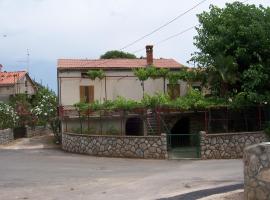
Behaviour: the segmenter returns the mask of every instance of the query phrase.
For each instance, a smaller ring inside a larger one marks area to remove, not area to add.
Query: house
[[[58,79],[58,83],[59,105],[63,106],[72,105],[80,101],[82,96],[86,97],[87,101],[90,102],[96,100],[112,100],[120,96],[131,99],[140,100],[143,96],[142,86],[138,78],[134,76],[133,69],[138,68],[147,67],[152,65],[158,68],[166,68],[172,70],[178,70],[184,66],[173,59],[153,59],[153,46],[147,46],[147,54],[146,58],[140,59],[99,59],[95,60],[83,59],[59,59],[57,69]],[[166,92],[168,88],[163,86],[168,86],[168,81],[161,79],[149,79],[144,82],[145,93],[152,95],[158,92]],[[105,71],[106,76],[101,80],[97,79],[93,81],[86,76],[86,72],[92,69],[101,69]],[[183,96],[186,92],[186,84],[182,81],[178,86],[179,94]]]
[[[34,83],[27,72],[25,71],[15,71],[11,72],[1,71],[0,69],[0,101],[7,102],[11,96],[18,94],[26,94],[31,95],[35,94],[37,90]]]
[[[166,59],[162,58],[158,59],[153,59],[153,46],[147,44],[146,49],[146,58],[138,59],[99,59],[95,60],[85,59],[59,59],[57,69],[58,92],[60,112],[62,119],[62,131],[73,131],[79,128],[78,118],[76,119],[73,105],[81,101],[92,102],[96,101],[113,100],[120,96],[124,97],[128,99],[139,100],[143,98],[144,93],[151,95],[158,93],[164,93],[172,90],[175,96],[182,96],[186,94],[187,90],[187,83],[183,81],[180,81],[172,87],[167,80],[163,78],[153,79],[148,79],[142,83],[134,74],[133,69],[140,68],[146,68],[150,66],[153,66],[157,68],[165,68],[171,71],[176,71],[181,70],[184,66],[173,59]],[[147,126],[144,121],[135,117],[131,118],[119,119],[115,116],[114,118],[105,120],[106,122],[101,125],[93,118],[91,118],[90,123],[83,122],[83,127],[94,130],[98,135],[100,131],[107,132],[111,129],[117,130],[123,134],[138,134],[140,135],[147,134]],[[88,70],[92,70],[101,69],[105,72],[105,78],[92,80],[86,74]],[[144,88],[144,92],[143,94],[142,84]]]

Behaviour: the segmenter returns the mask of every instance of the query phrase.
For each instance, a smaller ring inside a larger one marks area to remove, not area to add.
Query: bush
[[[157,95],[151,96],[147,94],[145,94],[141,102],[142,105],[147,108],[155,108],[169,105],[170,101],[169,96],[164,94],[158,93],[155,94]]]
[[[0,102],[0,129],[13,128],[17,125],[19,117],[15,111],[10,105],[3,103]]]

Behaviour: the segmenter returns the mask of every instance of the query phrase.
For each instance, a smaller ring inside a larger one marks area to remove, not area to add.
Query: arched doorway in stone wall
[[[184,117],[180,119],[179,119],[174,125],[171,130],[171,139],[170,137],[171,143],[171,147],[180,147],[189,146],[190,144],[190,120],[188,117]]]
[[[125,125],[125,131],[126,135],[136,136],[140,136],[144,135],[143,130],[143,120],[141,118],[137,117],[131,117],[133,118],[128,118]]]

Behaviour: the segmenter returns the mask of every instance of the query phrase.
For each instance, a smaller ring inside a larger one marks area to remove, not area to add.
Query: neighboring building
[[[138,68],[142,68],[152,66],[159,68],[166,68],[172,71],[178,71],[184,66],[173,59],[153,59],[153,46],[148,45],[146,48],[146,58],[138,59],[99,59],[95,60],[83,59],[59,59],[57,69],[58,92],[60,113],[62,121],[62,131],[72,131],[80,128],[80,126],[72,105],[81,101],[92,102],[97,100],[101,101],[108,100],[113,100],[120,96],[130,99],[139,100],[143,98],[142,82],[135,76],[132,70]],[[106,118],[104,122],[99,122],[100,118],[91,118],[90,123],[85,121],[83,123],[83,127],[96,130],[96,134],[103,134],[99,132],[106,132],[111,129],[115,129],[122,134],[138,134],[140,135],[149,133],[145,120],[139,119],[139,117],[133,118],[128,117],[123,120],[116,116],[112,118]],[[167,80],[160,78],[154,80],[150,78],[144,82],[144,91],[146,94],[153,95],[156,93],[162,93],[170,91],[174,97],[185,95],[187,90],[187,83],[183,81],[179,81],[178,84],[170,85]],[[86,74],[88,70],[92,70],[93,69],[100,69],[104,70],[106,76],[102,79],[91,80]],[[137,127],[137,131],[133,128]]]
[[[37,90],[34,83],[27,72],[25,71],[19,71],[9,72],[3,71],[5,72],[0,71],[0,101],[7,102],[8,102],[10,97],[17,94],[26,94],[31,95],[35,94]]]

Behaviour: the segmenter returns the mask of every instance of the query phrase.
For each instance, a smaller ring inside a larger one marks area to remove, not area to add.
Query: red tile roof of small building
[[[7,85],[15,84],[16,83],[28,73],[25,71],[16,71],[14,72],[0,72],[0,86]]]
[[[123,69],[128,68],[126,69],[135,68],[146,67],[147,65],[146,59],[98,59],[94,60],[86,59],[58,59],[58,63],[57,65],[58,69],[84,69],[93,68],[114,69]],[[184,67],[184,66],[173,59],[166,59],[160,58],[162,59],[154,59],[153,62],[153,66],[157,67],[158,68],[179,68]]]

